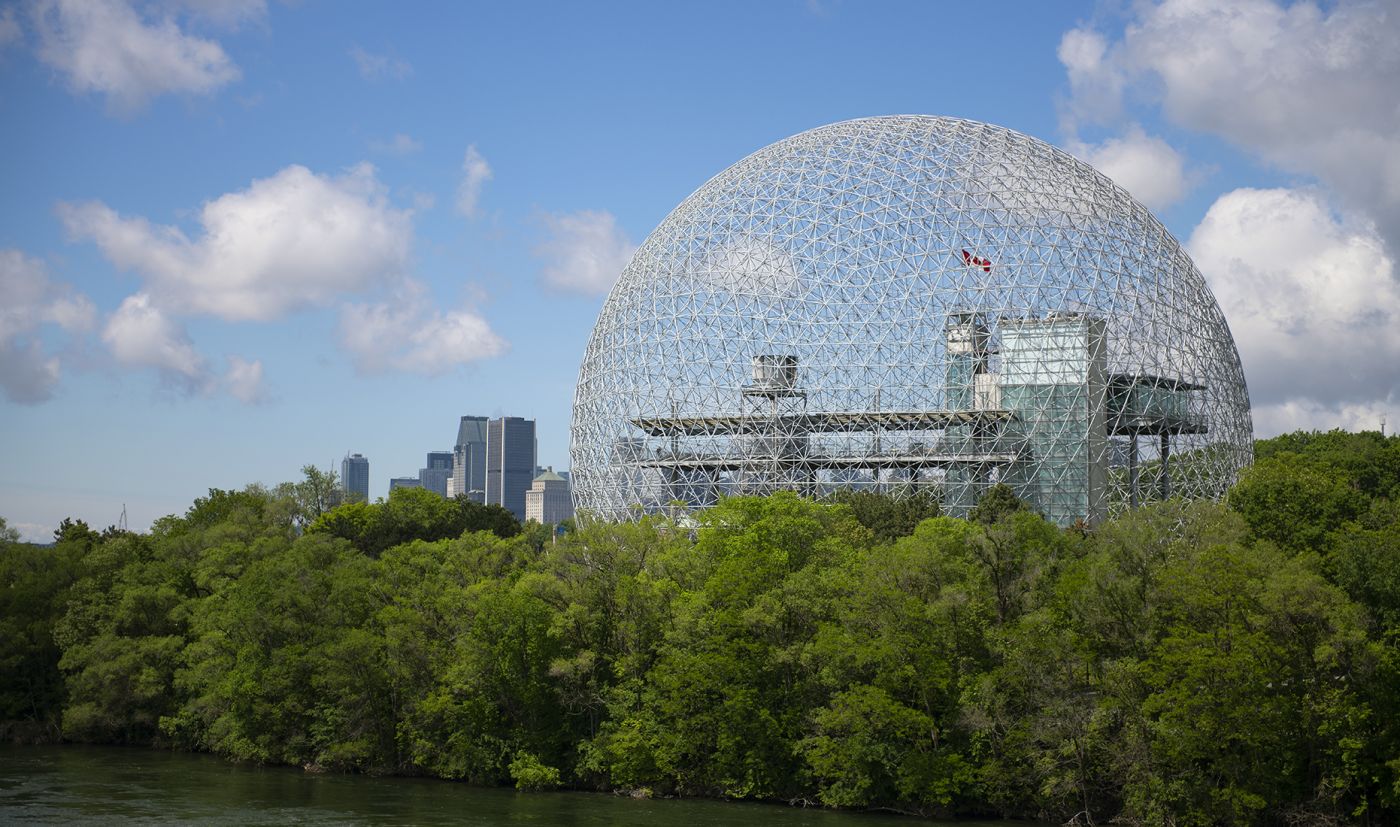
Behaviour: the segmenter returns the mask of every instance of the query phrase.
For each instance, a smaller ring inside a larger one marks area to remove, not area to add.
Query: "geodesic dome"
[[[726,169],[679,205],[642,244],[610,293],[587,346],[576,389],[571,450],[575,504],[582,514],[617,520],[678,504],[703,508],[722,495],[791,489],[815,497],[839,487],[935,491],[949,514],[964,515],[989,487],[1001,481],[1059,524],[1092,523],[1139,503],[1171,497],[1219,498],[1250,459],[1252,426],[1245,380],[1228,326],[1202,277],[1168,230],[1126,192],[1083,162],[1045,143],[1001,127],[944,117],[890,116],[827,125],[772,144]]]

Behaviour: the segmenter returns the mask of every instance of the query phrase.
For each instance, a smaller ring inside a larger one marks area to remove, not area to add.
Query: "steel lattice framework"
[[[1162,224],[1106,176],[1046,143],[1001,127],[944,117],[890,116],[832,124],[782,140],[730,166],[675,208],[638,249],[604,305],[583,359],[576,391],[572,440],[573,491],[579,512],[613,520],[675,505],[703,507],[722,495],[792,489],[814,497],[839,486],[870,486],[898,492],[931,486],[949,513],[963,516],[989,486],[1002,481],[1058,523],[1095,522],[1134,504],[1168,497],[1219,498],[1250,460],[1252,426],[1245,380],[1227,324],[1198,270]]]

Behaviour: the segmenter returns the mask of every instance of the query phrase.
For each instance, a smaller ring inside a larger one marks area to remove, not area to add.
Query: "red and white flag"
[[[986,273],[990,273],[992,262],[988,259],[972,255],[968,250],[964,249],[961,252],[964,262],[968,266],[980,266]]]

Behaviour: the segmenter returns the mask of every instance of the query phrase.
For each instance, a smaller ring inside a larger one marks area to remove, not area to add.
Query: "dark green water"
[[[766,805],[686,800],[633,800],[609,795],[565,792],[524,794],[507,789],[484,789],[435,780],[307,774],[293,768],[239,766],[208,756],[108,747],[20,747],[0,745],[0,822],[19,824],[155,824],[250,825],[259,824],[568,825],[582,827],[596,825],[701,827],[735,824],[759,824],[783,827],[913,827],[931,822],[874,814],[844,813]]]

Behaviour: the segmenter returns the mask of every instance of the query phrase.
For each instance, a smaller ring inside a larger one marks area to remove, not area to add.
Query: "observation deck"
[[[792,413],[779,415],[749,414],[688,417],[644,417],[630,420],[633,425],[655,437],[748,435],[757,434],[801,434],[941,430],[952,426],[1009,422],[1013,412],[1004,409],[986,410],[877,411]]]

